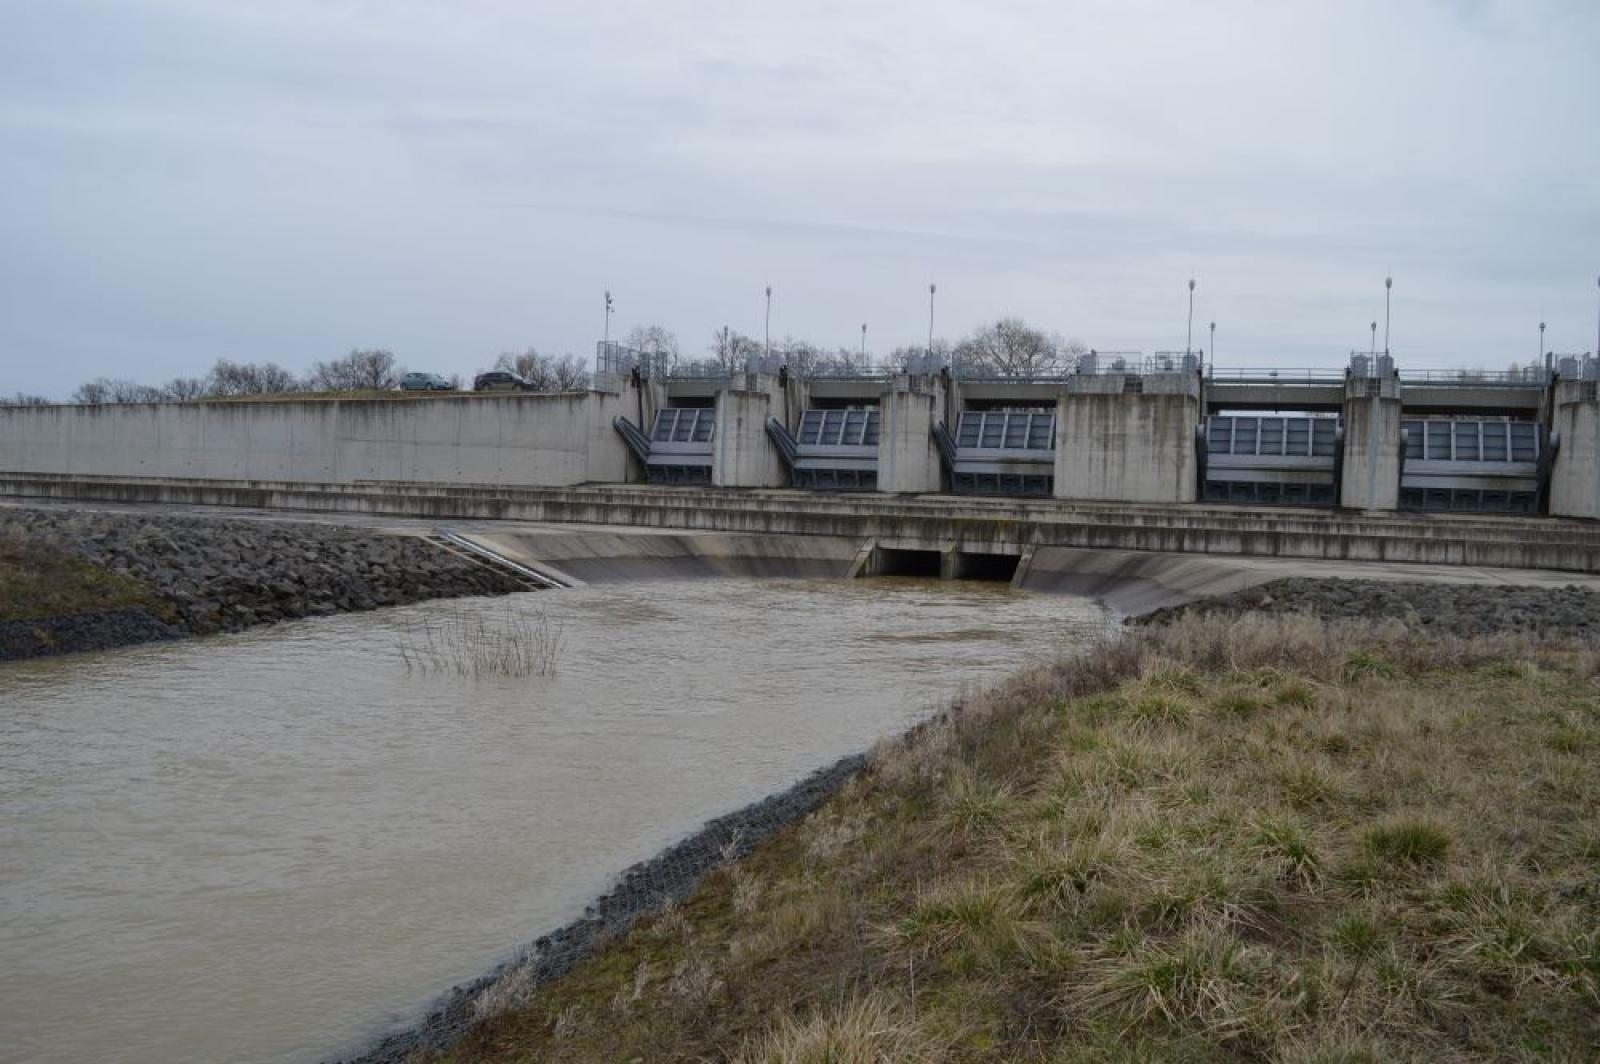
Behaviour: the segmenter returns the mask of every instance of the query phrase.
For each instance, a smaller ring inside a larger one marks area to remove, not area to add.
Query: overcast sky
[[[602,290],[615,292],[614,334],[660,322],[697,356],[721,324],[761,336],[764,285],[774,286],[773,334],[854,347],[863,321],[878,352],[925,337],[928,282],[937,281],[936,331],[954,338],[986,319],[1009,314],[1105,350],[1183,349],[1188,277],[1197,277],[1196,345],[1213,319],[1223,365],[1336,366],[1383,315],[1383,274],[1396,276],[1392,348],[1403,366],[1503,366],[1534,355],[1541,317],[1556,351],[1594,350],[1600,254],[1600,4],[1592,0],[1150,3],[753,2],[436,2],[329,0],[0,0],[0,389],[62,396],[97,374],[158,381],[204,371],[217,357],[275,360],[297,370],[355,347],[388,347],[409,367],[469,373],[511,348],[591,354],[603,327]]]

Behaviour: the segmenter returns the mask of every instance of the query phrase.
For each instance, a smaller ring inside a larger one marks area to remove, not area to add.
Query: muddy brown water
[[[848,582],[724,580],[626,585],[440,603],[286,624],[245,634],[0,666],[0,1060],[311,1061],[358,1048],[382,1029],[405,1021],[442,990],[483,972],[512,948],[574,917],[619,872],[716,816],[785,786],[812,769],[903,729],[960,692],[1085,643],[1108,626],[1104,611],[1084,599],[1024,594],[998,586],[885,579]],[[449,621],[500,633],[546,622],[561,633],[554,676],[409,672],[398,649],[419,644],[419,625]]]

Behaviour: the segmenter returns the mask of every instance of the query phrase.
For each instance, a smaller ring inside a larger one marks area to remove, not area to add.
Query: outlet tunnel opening
[[[953,575],[955,579],[980,581],[1011,582],[1015,576],[1020,560],[1020,554],[1001,554],[956,552]]]
[[[937,578],[941,576],[941,552],[936,550],[923,550],[879,547],[874,550],[869,573],[875,576],[911,576]]]

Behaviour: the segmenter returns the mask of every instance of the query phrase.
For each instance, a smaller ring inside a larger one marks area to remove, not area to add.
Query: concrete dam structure
[[[671,368],[642,353],[602,344],[594,387],[583,393],[376,399],[312,399],[0,408],[0,493],[16,496],[227,505],[831,537],[898,550],[1011,555],[1019,565],[1031,549],[1112,549],[1600,571],[1600,376],[1600,360],[1565,358],[1533,371],[1406,374],[1385,356],[1356,355],[1338,371],[1227,370],[1178,354],[1148,358],[1092,353],[1060,377],[1022,377],[921,365],[932,372],[805,376],[757,359],[739,373]]]

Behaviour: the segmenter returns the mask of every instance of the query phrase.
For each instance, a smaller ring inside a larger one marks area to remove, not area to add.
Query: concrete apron
[[[1027,566],[1012,585],[1028,591],[1088,596],[1124,618],[1293,576],[1489,585],[1561,586],[1574,583],[1600,592],[1600,576],[1528,570],[1258,558],[1236,558],[1071,548],[1041,548],[1027,553]],[[622,529],[569,531],[507,528],[467,533],[467,537],[515,561],[585,584],[724,577],[839,578],[873,576],[872,556],[880,544],[833,537],[732,534],[667,535]],[[961,579],[962,565],[939,552],[938,570],[945,579]]]

